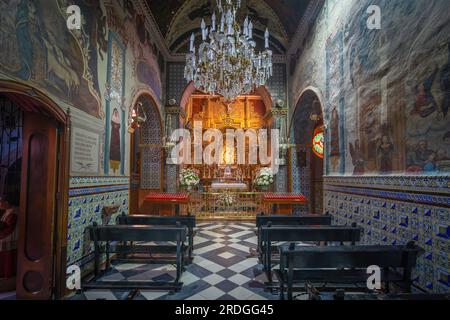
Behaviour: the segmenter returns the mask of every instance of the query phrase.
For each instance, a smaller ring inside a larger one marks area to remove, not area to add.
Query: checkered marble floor
[[[255,249],[257,241],[254,223],[240,222],[207,222],[198,224],[194,241],[194,263],[188,266],[181,279],[183,286],[181,291],[171,295],[167,292],[149,291],[141,290],[133,299],[138,300],[274,300],[278,300],[278,295],[264,291],[264,282],[268,280],[262,270],[262,265],[258,264],[257,257],[250,257],[250,248]],[[172,281],[175,277],[175,270],[174,266],[164,265],[123,264],[113,267],[115,268],[102,279],[107,280],[149,280]],[[71,298],[93,300],[99,299],[118,300],[127,298],[129,291],[106,290],[88,290],[81,294]]]

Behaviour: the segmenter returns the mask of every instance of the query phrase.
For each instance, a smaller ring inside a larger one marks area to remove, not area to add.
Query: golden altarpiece
[[[200,93],[194,93],[190,98],[186,108],[185,128],[191,131],[191,136],[194,136],[194,125],[202,124],[203,133],[209,129],[216,129],[221,131],[225,138],[228,129],[246,131],[252,128],[257,133],[259,129],[270,128],[271,123],[267,118],[267,109],[262,98],[256,95],[250,95],[241,97],[232,103],[227,105],[221,97],[213,97]],[[238,146],[236,142],[233,143],[233,150],[230,149],[231,145],[226,145],[226,140],[224,137],[223,142],[223,146],[220,164],[208,165],[203,163],[199,165],[189,165],[184,167],[194,168],[200,173],[201,183],[201,188],[205,191],[214,191],[214,184],[219,185],[221,189],[237,190],[244,191],[255,191],[252,184],[256,173],[260,169],[260,165],[256,164],[250,164],[249,158],[250,146],[251,141],[245,138],[245,164],[238,161]],[[203,151],[210,142],[208,141],[203,141]],[[192,155],[194,151],[194,141],[192,141]]]

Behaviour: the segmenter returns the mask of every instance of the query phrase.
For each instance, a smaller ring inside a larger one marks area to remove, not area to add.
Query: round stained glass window
[[[312,143],[312,147],[313,151],[318,157],[323,158],[324,156],[324,134],[323,130],[317,130],[314,135]]]

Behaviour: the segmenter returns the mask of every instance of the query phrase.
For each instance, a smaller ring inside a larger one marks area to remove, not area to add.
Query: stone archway
[[[313,139],[316,134],[323,133],[323,110],[320,96],[314,89],[305,89],[299,98],[293,113],[290,129],[294,140],[295,146],[292,159],[292,187],[293,191],[303,193],[309,200],[309,213],[322,213],[323,203],[323,183],[324,167],[323,152],[320,157],[313,149]]]
[[[164,162],[163,139],[164,129],[159,109],[155,101],[151,95],[147,93],[143,93],[136,99],[135,104],[141,104],[147,118],[146,122],[133,131],[131,139],[130,160],[131,187],[130,200],[130,207],[133,213],[139,213],[146,195],[151,192],[159,192],[163,190],[164,186]]]

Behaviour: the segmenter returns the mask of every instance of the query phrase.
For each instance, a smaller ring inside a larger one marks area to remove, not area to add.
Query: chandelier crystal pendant
[[[253,38],[253,24],[247,16],[242,29],[236,18],[236,13],[242,4],[240,0],[235,3],[231,0],[227,0],[222,6],[222,0],[217,0],[217,4],[220,20],[217,24],[215,11],[211,18],[211,24],[208,28],[203,18],[201,23],[202,41],[197,51],[194,45],[195,35],[191,34],[190,43],[190,52],[187,56],[184,76],[188,82],[192,81],[196,89],[211,95],[221,95],[228,101],[234,101],[238,96],[248,94],[257,88],[266,84],[267,80],[272,76],[273,70],[272,57],[273,53],[269,48],[269,30],[265,30],[265,51],[255,54],[256,43]]]

